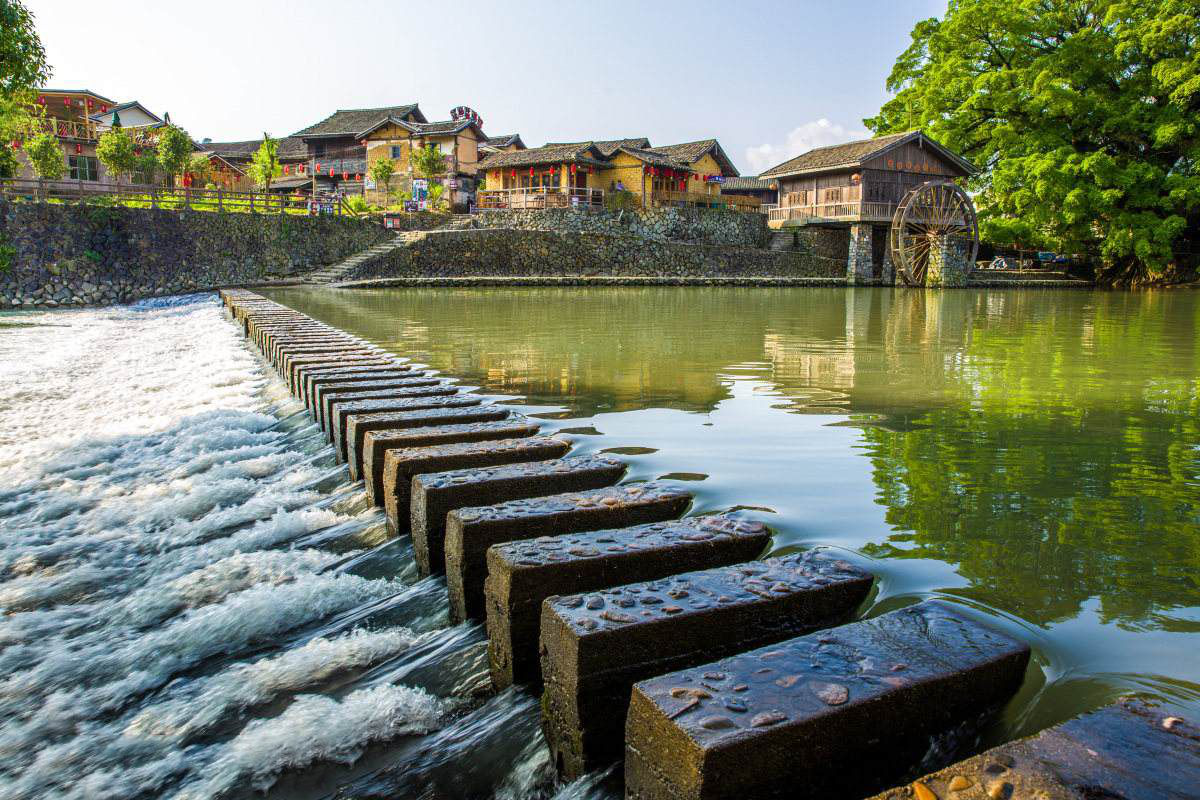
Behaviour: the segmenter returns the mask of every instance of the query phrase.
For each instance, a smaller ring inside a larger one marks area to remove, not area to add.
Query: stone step
[[[1126,699],[1056,726],[1033,737],[1002,745],[955,765],[923,777],[910,784],[878,794],[871,800],[902,800],[936,798],[948,800],[990,800],[994,798],[1039,798],[1043,800],[1087,800],[1149,798],[1160,800],[1190,800],[1200,793],[1200,726],[1164,712],[1140,700]]]
[[[294,365],[286,372],[280,372],[293,395],[298,395],[298,387],[302,386],[306,375],[323,373],[352,366],[394,370],[403,367],[402,363],[393,357],[386,355],[375,356],[369,355],[350,355],[339,358],[315,360],[298,365]]]
[[[390,396],[386,392],[397,389],[444,386],[450,385],[445,379],[429,375],[422,371],[395,372],[380,370],[373,379],[341,382],[328,382],[314,387],[311,399],[304,398],[312,416],[325,427],[324,420],[328,419],[332,401],[349,399],[373,399]],[[381,373],[391,373],[397,377],[377,377]]]
[[[681,520],[505,543],[487,550],[487,576],[484,589],[488,638],[489,668],[494,687],[501,690],[514,683],[540,682],[538,642],[542,603],[547,597],[594,591],[626,583],[659,579],[678,573],[749,561],[761,555],[770,544],[771,535],[764,523],[721,516],[704,516]]]
[[[355,383],[399,379],[410,377],[423,377],[427,374],[422,371],[412,369],[406,364],[400,364],[396,367],[380,368],[375,366],[361,367],[352,366],[334,369],[318,374],[310,375],[299,385],[297,396],[310,410],[319,402],[318,397],[320,387],[331,385],[351,385]]]
[[[459,392],[457,386],[438,380],[429,385],[390,387],[361,391],[353,391],[343,394],[336,394],[325,398],[321,405],[314,409],[314,413],[320,426],[327,431],[337,410],[347,404],[370,400],[399,400],[415,397],[453,396]]]
[[[353,348],[361,349],[368,347],[362,343],[352,339],[321,334],[319,337],[295,337],[289,336],[273,337],[265,337],[259,347],[265,359],[278,370],[281,366],[280,359],[286,354],[322,353]],[[378,348],[370,348],[377,353]]]
[[[494,505],[461,508],[448,513],[445,525],[445,558],[451,620],[457,622],[484,617],[483,585],[487,574],[486,552],[490,546],[511,541],[669,520],[681,516],[691,504],[691,494],[679,488],[658,484],[632,484],[590,491],[511,501]]]
[[[407,528],[412,536],[415,559],[421,576],[445,571],[444,540],[448,516],[451,511],[469,506],[481,506],[541,496],[610,486],[620,480],[627,468],[623,462],[607,456],[582,456],[571,458],[481,469],[456,470],[416,476],[412,480],[407,526],[397,496],[388,493],[389,483],[384,483],[384,505],[386,514],[394,530],[402,532]]]
[[[634,686],[626,725],[625,770],[626,797],[635,800],[708,800],[792,796],[801,786],[805,797],[860,796],[900,777],[928,750],[930,738],[1007,701],[1020,685],[1030,658],[1029,646],[970,618],[966,612],[942,602],[928,601],[887,614],[642,681]]]
[[[540,653],[545,688],[542,701],[543,729],[561,778],[573,780],[588,771],[619,760],[631,690],[636,681],[844,622],[866,597],[872,585],[872,576],[835,556],[812,552],[681,574],[648,582],[625,584],[605,591],[552,597],[544,603],[541,616]]]
[[[362,442],[372,433],[376,431],[429,428],[448,425],[496,422],[506,419],[510,414],[508,410],[499,406],[482,404],[478,398],[466,398],[474,402],[448,404],[404,411],[386,412],[359,415],[350,419],[350,424],[362,426],[364,435]],[[359,454],[362,444],[356,444],[351,438],[349,443],[352,450],[353,460],[358,463],[361,475],[361,458]],[[453,397],[446,400],[457,400]],[[350,463],[348,459],[342,463]]]
[[[293,365],[327,361],[337,363],[344,359],[352,357],[387,358],[391,355],[380,350],[360,345],[339,345],[335,347],[328,347],[317,349],[299,348],[282,352],[275,360],[273,364],[278,372],[285,374],[291,373]]]
[[[356,480],[364,476],[369,503],[378,506],[384,506],[384,484],[395,480],[395,476],[387,469],[386,454],[389,450],[432,447],[462,442],[477,442],[528,437],[538,433],[539,427],[523,415],[512,413],[497,421],[444,426],[419,429],[389,429],[370,431],[365,436],[361,457],[362,469],[358,471],[354,461],[350,462],[351,477]],[[402,518],[407,524],[408,516],[407,511]],[[393,526],[392,532],[397,533]]]
[[[403,519],[410,508],[412,481],[415,476],[531,462],[542,462],[560,458],[570,450],[570,443],[547,435],[499,440],[447,444],[438,446],[388,450],[384,458],[380,478],[381,493],[377,497],[382,505],[388,501],[396,511],[396,519]]]
[[[482,398],[478,396],[453,395],[436,397],[363,400],[334,404],[330,418],[329,432],[340,462],[345,463],[351,456],[357,460],[362,447],[363,438],[368,431],[389,427],[389,413],[439,408],[461,408],[482,405]]]

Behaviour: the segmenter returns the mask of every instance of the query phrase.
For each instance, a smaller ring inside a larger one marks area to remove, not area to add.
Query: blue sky
[[[861,122],[886,100],[885,79],[917,20],[944,12],[945,0],[830,2],[532,2],[474,3],[439,0],[417,3],[341,0],[322,2],[258,0],[189,2],[125,0],[28,0],[54,70],[53,88],[87,88],[118,101],[136,99],[157,113],[167,112],[194,136],[225,140],[289,134],[339,109],[419,102],[428,119],[445,119],[454,105],[470,105],[483,117],[488,134],[519,132],[526,144],[645,135],[659,145],[716,137],[744,175],[754,173],[813,146],[865,136]]]

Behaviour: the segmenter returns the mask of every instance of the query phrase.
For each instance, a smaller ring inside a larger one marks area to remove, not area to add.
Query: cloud
[[[832,122],[825,117],[817,120],[804,123],[790,131],[782,144],[766,143],[746,149],[746,159],[755,175],[813,148],[837,144],[870,137],[870,132],[861,128],[849,128]]]

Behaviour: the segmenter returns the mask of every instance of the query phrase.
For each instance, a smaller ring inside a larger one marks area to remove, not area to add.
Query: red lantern
[[[529,174],[531,178],[532,177],[534,176],[534,168],[531,166],[529,170]]]
[[[361,181],[362,179],[362,174],[360,173],[356,173],[355,178],[356,181]]]
[[[86,99],[86,106],[90,111],[93,107],[93,102],[91,98]]]
[[[572,174],[576,174],[577,170],[577,165],[573,163],[569,167],[571,175]]]
[[[511,177],[514,178],[516,177],[516,172],[515,168],[511,170]]]
[[[360,144],[365,147],[367,144],[367,140],[365,139],[361,140],[360,139]]]
[[[344,180],[348,180],[349,176],[347,172],[343,171],[342,175],[342,179]]]
[[[101,103],[100,108],[101,113],[106,113],[107,111],[107,106],[106,104],[102,104]]]
[[[71,98],[67,97],[64,97],[63,100],[65,106],[70,107],[72,104]]]
[[[136,148],[135,151],[135,155],[137,156],[141,156],[142,152],[140,148]]]
[[[77,143],[75,145],[75,153],[77,154],[81,154],[82,150],[82,148],[81,144]]]
[[[39,96],[38,98],[38,102],[40,105],[45,106],[46,104],[46,100],[45,96]]]
[[[322,171],[321,170],[321,166],[320,162],[316,162],[315,166],[315,170],[318,172]]]
[[[283,174],[285,175],[289,175],[290,173],[290,166],[288,165],[284,165],[283,168]]]
[[[329,177],[333,179],[335,172],[335,170],[331,167],[329,170]]]

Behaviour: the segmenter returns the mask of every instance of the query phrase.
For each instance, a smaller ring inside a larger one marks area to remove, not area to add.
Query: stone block
[[[322,428],[328,431],[332,420],[340,407],[350,404],[370,400],[400,400],[417,397],[444,397],[456,395],[459,390],[453,385],[436,380],[433,385],[415,386],[404,386],[371,390],[358,391],[327,397],[318,409],[318,422]]]
[[[486,552],[490,546],[511,541],[669,520],[681,516],[691,503],[691,495],[680,488],[659,484],[632,484],[604,489],[511,501],[495,505],[458,508],[446,516],[445,560],[452,621],[484,618],[483,586],[487,573]]]
[[[336,383],[349,383],[400,378],[412,375],[421,375],[425,373],[411,370],[407,364],[397,364],[383,368],[373,365],[365,367],[352,366],[332,369],[327,371],[308,375],[298,386],[298,395],[309,409],[315,408],[315,389],[320,386]]]
[[[305,363],[293,364],[288,372],[280,372],[293,395],[297,393],[297,388],[302,385],[305,375],[329,371],[352,366],[396,369],[401,364],[397,360],[388,356],[362,355],[350,355],[339,358],[315,357]]]
[[[444,572],[445,567],[444,544],[447,517],[452,510],[469,506],[480,506],[571,491],[600,488],[614,484],[623,476],[626,468],[623,462],[610,457],[584,456],[558,460],[480,469],[457,470],[414,477],[411,486],[408,526],[413,538],[414,557],[421,575]],[[404,531],[404,524],[397,498],[387,492],[390,484],[384,483],[385,512],[394,529]]]
[[[1028,645],[979,622],[965,612],[942,602],[929,601],[876,617],[642,681],[633,687],[626,727],[625,766],[626,797],[635,800],[704,800],[795,797],[800,787],[806,797],[860,796],[878,782],[886,786],[918,762],[929,746],[929,737],[975,718],[1010,698],[1022,681],[1031,654]]]
[[[647,582],[627,584],[608,590],[548,598],[542,608],[540,642],[542,674],[544,678],[543,727],[554,760],[563,778],[571,779],[621,758],[624,726],[632,686],[640,680],[844,622],[866,598],[873,578],[848,562],[812,551],[806,553],[687,573]]]
[[[323,383],[315,387],[311,401],[305,397],[306,404],[314,418],[324,427],[328,418],[330,404],[333,400],[351,397],[355,399],[374,399],[388,396],[389,391],[399,389],[444,386],[448,385],[443,379],[427,375],[421,371],[407,372],[384,371],[392,374],[365,380]]]
[[[358,458],[366,431],[388,428],[389,413],[439,408],[461,408],[482,405],[482,398],[478,396],[453,395],[432,397],[364,400],[335,404],[332,412],[329,432],[339,460],[345,464],[351,454]]]
[[[1035,799],[1040,800],[1109,800],[1151,798],[1158,800],[1193,800],[1200,786],[1200,726],[1138,700],[1125,698],[1119,702],[1068,721],[1029,738],[996,747],[967,760],[925,776],[905,786],[878,794],[871,800],[909,800],[914,797],[953,800]]]
[[[488,575],[484,584],[488,639],[489,667],[494,686],[499,690],[515,683],[540,682],[538,635],[543,600],[551,596],[593,591],[626,583],[657,579],[678,573],[748,561],[761,555],[770,543],[771,534],[764,523],[721,516],[704,516],[681,520],[506,543],[492,547],[487,552]]]

